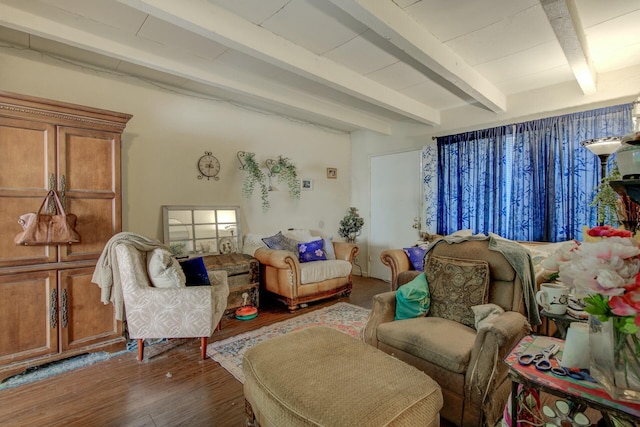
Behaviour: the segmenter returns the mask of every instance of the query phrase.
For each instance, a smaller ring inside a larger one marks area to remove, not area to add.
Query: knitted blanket
[[[91,281],[101,287],[101,301],[105,304],[114,303],[115,313],[116,320],[124,320],[124,299],[121,284],[115,248],[120,244],[126,243],[141,251],[147,252],[159,247],[168,249],[163,243],[131,232],[122,232],[113,236],[106,244],[101,255],[98,259],[94,273]]]

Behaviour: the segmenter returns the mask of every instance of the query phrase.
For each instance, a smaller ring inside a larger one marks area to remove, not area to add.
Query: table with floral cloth
[[[509,367],[509,375],[512,382],[512,396],[516,396],[518,384],[520,384],[547,392],[556,396],[578,403],[584,404],[601,412],[604,417],[615,416],[629,420],[635,424],[640,416],[640,404],[636,404],[612,399],[606,391],[599,384],[582,380],[578,380],[565,376],[561,377],[553,374],[549,371],[541,371],[535,368],[534,364],[524,366],[518,363],[518,357],[523,354],[534,354],[553,344],[559,344],[561,349],[557,356],[561,360],[564,341],[556,338],[541,336],[528,335],[521,339],[503,360]],[[516,399],[512,399],[512,413],[516,413],[515,407]],[[512,417],[514,427],[516,417]]]

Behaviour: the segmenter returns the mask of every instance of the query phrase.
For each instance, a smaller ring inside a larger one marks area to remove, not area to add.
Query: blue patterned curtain
[[[600,178],[600,159],[579,143],[584,140],[598,137],[623,135],[632,131],[631,103],[617,106],[531,121],[514,125],[438,138],[439,179],[438,194],[438,233],[447,234],[462,229],[471,229],[475,233],[495,233],[514,240],[547,241],[551,242],[582,238],[582,227],[596,225],[596,209],[590,205]],[[610,162],[615,160],[615,156],[610,156]]]

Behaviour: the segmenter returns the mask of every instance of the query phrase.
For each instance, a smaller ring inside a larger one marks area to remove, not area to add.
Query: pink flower
[[[597,226],[590,229],[587,232],[588,235],[594,237],[615,237],[613,236],[628,238],[632,237],[632,233],[627,230],[620,230],[613,227],[609,225],[604,225],[602,226]]]

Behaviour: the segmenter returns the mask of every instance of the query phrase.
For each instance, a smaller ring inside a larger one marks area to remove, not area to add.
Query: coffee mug
[[[536,294],[536,299],[539,305],[543,307],[545,311],[551,314],[562,315],[566,313],[568,305],[569,289],[568,287],[561,284],[553,283],[542,283],[540,289]]]

